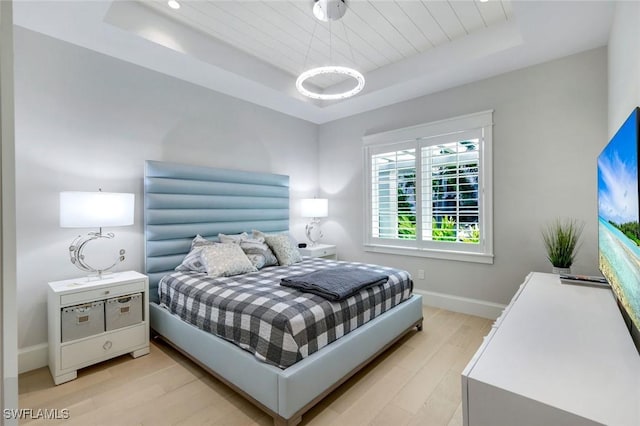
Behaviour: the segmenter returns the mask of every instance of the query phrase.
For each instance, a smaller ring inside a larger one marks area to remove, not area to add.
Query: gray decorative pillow
[[[265,238],[268,235],[287,235],[293,247],[297,247],[297,241],[287,232],[280,232],[271,234],[267,234],[261,231],[257,230],[252,230],[252,238],[257,239],[261,239],[262,241],[266,241]]]
[[[275,235],[264,235],[265,241],[273,251],[278,261],[279,265],[286,266],[302,261],[302,257],[301,255],[295,246],[291,241],[288,234],[277,234]]]
[[[260,239],[263,241],[265,241],[266,234],[258,230],[254,230],[256,229],[252,230],[252,238],[255,239]]]
[[[206,267],[201,257],[201,252],[203,247],[197,247],[191,250],[185,257],[180,265],[175,268],[176,271],[185,272],[193,272],[206,273]]]
[[[203,261],[206,266],[207,274],[212,277],[230,276],[258,271],[257,269],[246,256],[238,244],[218,244],[216,245],[203,247],[201,255]]]
[[[191,250],[192,250],[197,247],[200,247],[212,245],[216,244],[216,242],[212,241],[209,240],[203,237],[199,234],[197,234],[195,238],[192,241],[191,246]]]
[[[232,235],[228,235],[220,233],[218,234],[218,238],[221,243],[228,244],[232,243],[235,244],[239,244],[244,240],[248,239],[249,235],[245,232],[239,234]]]

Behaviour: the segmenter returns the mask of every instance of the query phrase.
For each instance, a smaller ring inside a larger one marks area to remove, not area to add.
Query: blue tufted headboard
[[[189,251],[191,242],[196,234],[216,240],[218,233],[234,234],[257,229],[267,232],[287,231],[289,227],[289,176],[281,175],[203,167],[155,161],[145,161],[144,199],[145,257],[145,269],[150,285],[150,301],[158,302],[157,286],[160,279],[178,265]]]

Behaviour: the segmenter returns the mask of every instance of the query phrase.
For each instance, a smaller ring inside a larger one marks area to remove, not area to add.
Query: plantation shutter
[[[486,263],[493,263],[492,160],[492,110],[363,136],[365,180],[364,207],[364,246],[366,251]]]
[[[373,238],[404,240],[416,240],[416,148],[407,148],[373,154],[371,158],[371,229]]]
[[[468,244],[479,244],[481,239],[480,180],[479,169],[481,165],[482,133],[480,129],[440,137],[420,140],[422,206],[422,240],[443,243]]]

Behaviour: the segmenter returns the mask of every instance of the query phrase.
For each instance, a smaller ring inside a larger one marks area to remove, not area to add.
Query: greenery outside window
[[[487,263],[493,263],[492,234],[492,193],[491,188],[492,110],[455,118],[368,136],[364,137],[366,174],[366,201],[365,205],[366,231],[365,250]]]

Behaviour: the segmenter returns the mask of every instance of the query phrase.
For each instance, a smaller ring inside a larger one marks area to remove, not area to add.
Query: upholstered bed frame
[[[184,322],[158,305],[157,285],[160,279],[178,265],[190,248],[190,242],[197,233],[210,238],[222,233],[231,234],[258,229],[267,232],[287,231],[289,227],[289,176],[191,166],[147,160],[145,167],[144,199],[145,205],[145,266],[150,282],[150,327],[161,337],[271,415],[275,424],[295,425],[300,422],[303,413],[414,327],[422,328],[422,305],[420,296],[415,296],[303,360],[284,370],[259,361],[251,354],[224,340]]]

